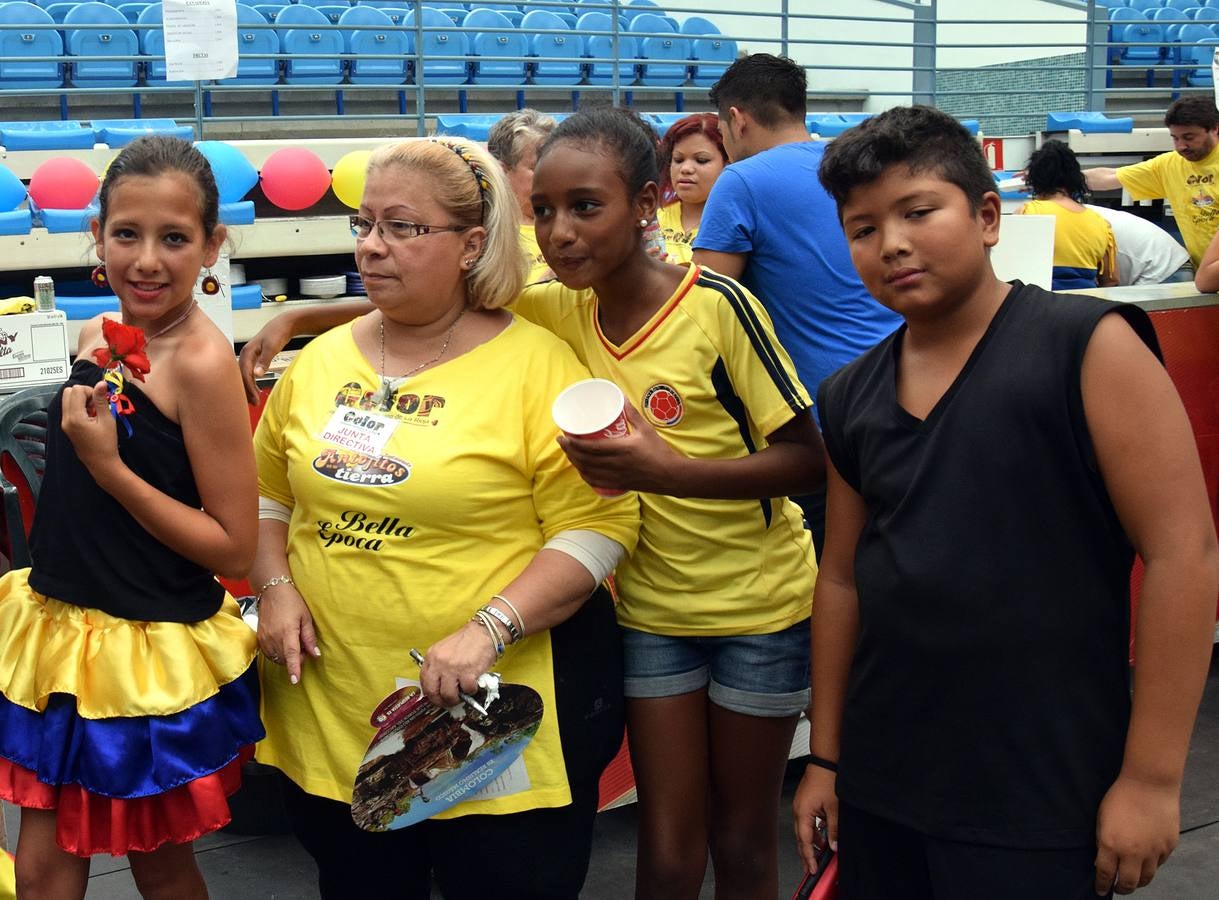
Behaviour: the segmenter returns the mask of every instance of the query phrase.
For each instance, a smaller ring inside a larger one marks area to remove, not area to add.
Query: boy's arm
[[[366,301],[346,302],[285,310],[269,321],[245,344],[239,356],[239,365],[248,404],[256,405],[260,397],[256,379],[265,374],[274,356],[282,350],[292,338],[300,335],[321,333],[372,311],[373,305]]]
[[[633,490],[670,496],[724,499],[755,499],[806,494],[821,487],[825,478],[823,448],[819,432],[807,411],[798,414],[767,436],[769,446],[745,456],[731,459],[687,457],[668,445],[658,432],[628,401],[625,410],[630,431],[626,436],[610,440],[578,439],[560,435],[558,442],[587,483],[596,488],[614,491]]]
[[[1186,413],[1167,372],[1120,315],[1105,315],[1098,324],[1085,353],[1082,376],[1085,415],[1102,476],[1123,527],[1146,566],[1136,629],[1133,709],[1120,774],[1100,805],[1097,828],[1096,891],[1126,893],[1148,883],[1178,842],[1179,796],[1187,749],[1209,663],[1219,577],[1219,551],[1196,446]]]
[[[827,524],[826,539],[814,595],[812,623],[812,700],[810,752],[821,759],[835,764],[839,761],[840,731],[848,676],[858,633],[858,603],[854,574],[855,548],[867,516],[863,499],[846,483],[827,459]],[[814,817],[824,818],[832,848],[837,849],[838,806],[835,792],[836,774],[821,766],[809,764],[793,801],[794,823],[798,850],[807,869],[814,872]]]

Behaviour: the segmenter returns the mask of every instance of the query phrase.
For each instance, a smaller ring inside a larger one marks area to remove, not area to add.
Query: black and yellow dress
[[[57,843],[73,854],[148,852],[165,843],[184,843],[223,826],[230,820],[227,798],[240,784],[240,766],[264,734],[259,718],[255,635],[241,619],[236,604],[211,573],[156,541],[115,499],[97,486],[59,426],[62,391],[48,407],[47,466],[31,535],[32,568],[9,572],[0,581],[0,798],[24,807],[57,810]],[[134,403],[131,435],[119,428],[119,452],[125,463],[145,481],[192,508],[201,505],[180,428],[130,381],[124,390]],[[93,362],[77,360],[67,384],[95,384],[103,373]]]

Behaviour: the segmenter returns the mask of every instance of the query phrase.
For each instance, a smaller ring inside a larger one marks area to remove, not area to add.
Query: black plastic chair
[[[47,406],[61,386],[57,384],[26,389],[0,399],[0,457],[7,457],[15,464],[31,495],[36,499],[42,482],[45,466],[47,431]],[[31,562],[25,523],[22,517],[18,487],[0,472],[0,489],[3,495],[4,522],[9,541],[11,566],[17,569],[29,566]]]

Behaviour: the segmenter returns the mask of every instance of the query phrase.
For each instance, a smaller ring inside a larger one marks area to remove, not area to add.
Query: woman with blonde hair
[[[311,341],[273,390],[255,437],[260,493],[260,542],[251,581],[259,588],[266,736],[258,757],[285,772],[289,810],[299,838],[318,863],[322,898],[388,896],[427,899],[432,876],[449,899],[484,896],[488,880],[502,896],[577,897],[587,869],[600,773],[622,740],[621,663],[611,600],[598,586],[637,538],[637,497],[601,498],[584,483],[556,443],[549,407],[560,390],[588,373],[560,339],[502,309],[524,284],[526,263],[519,243],[517,203],[495,161],[476,146],[444,140],[401,142],[373,153],[360,210],[351,217],[356,260],[374,310]],[[450,707],[491,668],[539,692],[546,712],[523,757],[525,789],[475,798],[401,831],[366,833],[353,825],[350,806],[354,776],[373,732],[368,715],[401,677],[418,678],[428,699]],[[340,416],[365,431],[349,445],[326,426]],[[427,650],[421,670],[409,659],[409,648]]]

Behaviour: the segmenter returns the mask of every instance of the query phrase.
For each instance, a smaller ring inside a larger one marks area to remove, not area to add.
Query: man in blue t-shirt
[[[792,357],[804,386],[814,394],[822,379],[876,344],[899,326],[901,318],[875,301],[863,286],[852,263],[834,203],[817,180],[824,147],[810,138],[805,122],[807,80],[803,69],[787,58],[759,53],[735,61],[711,89],[709,100],[717,110],[723,142],[732,164],[719,176],[708,198],[694,245],[693,262],[739,280],[761,300],[774,322],[776,335]],[[819,552],[824,518],[824,494],[817,497],[795,498],[805,512]]]

